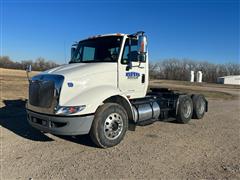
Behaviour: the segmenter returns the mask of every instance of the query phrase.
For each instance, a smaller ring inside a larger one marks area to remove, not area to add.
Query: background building
[[[240,85],[240,75],[233,75],[231,76],[218,77],[217,79],[217,83],[225,84]]]

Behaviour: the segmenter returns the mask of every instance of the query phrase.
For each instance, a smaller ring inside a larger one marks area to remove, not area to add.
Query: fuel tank
[[[134,115],[134,120],[137,124],[137,122],[146,121],[154,119],[158,119],[160,115],[160,108],[157,102],[153,99],[140,99],[142,100],[132,102],[132,104]]]

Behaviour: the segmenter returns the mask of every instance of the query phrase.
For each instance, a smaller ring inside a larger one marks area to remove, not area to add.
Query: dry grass
[[[152,80],[153,83],[166,83],[176,85],[182,85],[186,86],[199,87],[208,87],[221,88],[234,89],[238,90],[239,89],[240,91],[240,85],[232,85],[224,84],[208,83],[204,82],[200,83],[194,82],[193,83],[188,81],[184,81],[168,80]]]
[[[16,99],[26,99],[28,94],[28,82],[26,74],[26,72],[22,70],[18,70],[6,69],[0,68],[0,106],[4,105],[2,104],[3,100]],[[36,74],[40,72],[30,72],[30,76],[36,75]]]
[[[152,80],[149,87],[157,87],[168,88],[175,91],[180,92],[190,93],[201,94],[205,95],[207,98],[214,99],[223,99],[227,100],[234,99],[239,97],[239,94],[240,86],[236,85],[227,85],[208,83],[192,83],[184,81],[161,80],[160,80]]]
[[[204,94],[207,98],[218,99],[231,99],[236,98],[237,95],[236,95],[240,88],[239,86],[225,85],[213,84],[201,83],[203,84],[192,83],[181,81],[174,81],[158,80],[154,80],[150,82],[150,87],[163,87],[172,89],[178,91],[180,91],[188,93],[199,93]],[[3,105],[1,101],[8,99],[26,99],[28,95],[28,83],[27,79],[26,72],[22,70],[18,70],[6,69],[0,68],[0,80],[1,90],[0,88],[1,93],[0,106]],[[39,72],[34,71],[36,72],[31,72],[30,75],[31,76],[35,75],[39,73]]]
[[[237,96],[230,93],[218,91],[208,91],[199,89],[195,89],[186,87],[171,87],[170,85],[169,89],[174,90],[176,92],[181,92],[189,94],[202,94],[209,99],[209,98],[212,99],[221,99],[230,100],[236,98]],[[153,87],[160,87],[156,85],[152,85],[154,86],[150,86],[150,88]]]

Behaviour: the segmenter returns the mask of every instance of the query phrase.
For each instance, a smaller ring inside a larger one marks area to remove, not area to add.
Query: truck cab
[[[165,89],[153,89],[147,94],[149,80],[147,38],[143,31],[132,34],[119,34],[121,33],[94,36],[80,41],[73,44],[71,50],[71,59],[67,65],[63,65],[43,72],[29,79],[29,99],[26,106],[28,121],[34,127],[42,131],[60,135],[74,135],[89,134],[97,146],[104,147],[110,147],[118,144],[123,138],[128,128],[129,123],[137,124],[145,124],[170,117],[176,118],[181,122],[186,123],[194,116],[198,113],[198,118],[202,118],[207,108],[207,100],[201,95],[192,95],[178,94]]]

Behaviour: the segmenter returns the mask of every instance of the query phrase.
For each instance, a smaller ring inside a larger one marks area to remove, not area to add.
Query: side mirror
[[[26,68],[26,72],[28,73],[32,71],[32,65],[30,64],[31,65],[27,65]]]
[[[145,35],[141,34],[142,35],[138,35],[138,53],[141,54],[146,54],[147,52],[147,37]]]
[[[71,59],[72,59],[75,53],[76,49],[77,48],[73,46],[71,49]]]

